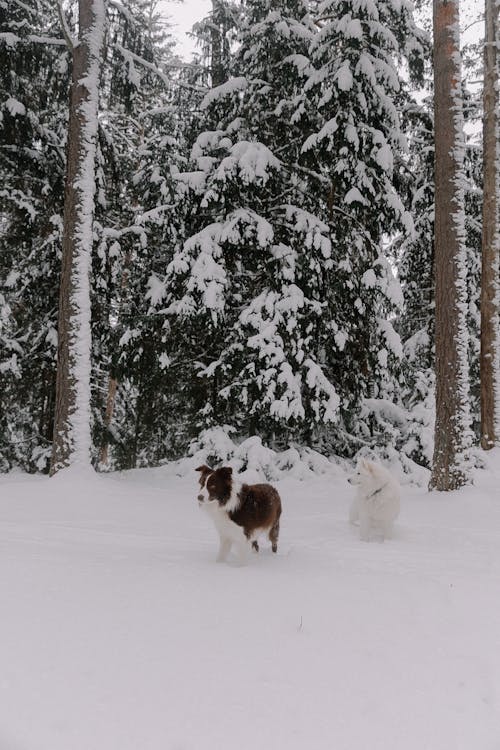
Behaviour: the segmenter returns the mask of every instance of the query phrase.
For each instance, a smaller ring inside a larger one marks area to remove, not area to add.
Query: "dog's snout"
[[[199,494],[197,498],[199,502],[203,502],[204,498],[202,494]]]

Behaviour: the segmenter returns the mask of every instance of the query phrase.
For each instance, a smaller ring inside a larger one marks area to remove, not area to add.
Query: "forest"
[[[500,750],[500,462],[499,289],[500,214],[499,0],[251,0],[0,0],[0,750]],[[176,23],[203,4],[188,51],[176,43]]]
[[[213,0],[211,13],[193,27],[198,50],[189,62],[178,55],[171,28],[156,0],[22,0],[0,0],[0,469],[54,474],[65,465],[90,463],[101,471],[157,466],[207,447],[216,462],[238,454],[245,468],[245,444],[286,456],[325,455],[351,459],[367,453],[398,462],[409,476],[421,467],[431,470],[431,487],[448,490],[466,483],[480,451],[493,447],[498,436],[498,257],[499,249],[498,2],[488,0],[471,21],[477,32],[472,42],[460,44],[459,0],[413,3],[403,0]]]

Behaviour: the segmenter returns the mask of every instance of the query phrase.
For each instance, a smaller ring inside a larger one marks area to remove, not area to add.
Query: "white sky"
[[[161,5],[163,12],[170,17],[175,26],[174,31],[175,35],[179,40],[179,53],[188,59],[195,48],[194,41],[185,35],[190,30],[193,24],[207,15],[211,8],[211,0],[162,0]],[[477,17],[479,9],[479,0],[463,0],[461,4],[461,26],[465,28]],[[463,41],[469,41],[477,39],[482,32],[482,24],[476,24],[465,33]],[[481,10],[485,4],[481,0]]]
[[[195,49],[193,41],[186,36],[186,32],[190,31],[193,24],[206,16],[211,9],[211,0],[186,0],[180,2],[173,0],[164,0],[161,4],[163,12],[170,17],[174,25],[174,34],[179,40],[179,53],[185,57],[189,58],[191,53]]]

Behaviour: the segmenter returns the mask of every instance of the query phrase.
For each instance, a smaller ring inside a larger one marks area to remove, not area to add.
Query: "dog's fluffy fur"
[[[399,515],[400,507],[400,487],[397,481],[386,468],[379,464],[362,458],[357,467],[356,473],[349,479],[350,483],[357,486],[357,492],[351,506],[349,519],[352,524],[359,523],[360,531],[360,538],[364,541],[369,541],[374,535],[383,540],[392,536],[394,522]]]
[[[261,534],[266,534],[271,542],[273,552],[277,552],[281,506],[280,496],[274,487],[268,484],[259,484],[249,485],[239,482],[233,478],[231,467],[222,467],[214,470],[204,464],[195,470],[200,472],[198,502],[209,514],[219,534],[220,542],[217,561],[221,562],[226,560],[233,545],[235,546],[239,562],[244,563],[247,558],[251,544],[255,551],[259,549],[257,539]]]

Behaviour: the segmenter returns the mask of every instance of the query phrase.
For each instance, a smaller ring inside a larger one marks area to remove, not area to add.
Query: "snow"
[[[26,113],[26,109],[23,103],[20,102],[13,97],[9,97],[5,102],[4,105],[11,115],[14,117],[18,115],[23,117]]]
[[[289,63],[295,66],[299,74],[304,75],[310,75],[312,70],[311,65],[309,58],[304,55],[300,54],[291,54],[284,58],[283,64]]]
[[[146,294],[146,298],[150,300],[151,305],[154,306],[158,304],[162,301],[164,297],[166,292],[164,280],[159,279],[156,274],[152,273],[149,278],[147,284],[148,288]]]
[[[344,33],[346,37],[355,39],[362,40],[363,36],[362,26],[359,19],[350,19],[346,24],[345,28]],[[341,24],[339,24],[339,28],[341,28]]]
[[[226,82],[210,90],[205,96],[201,104],[202,109],[206,109],[216,101],[228,96],[234,95],[234,93],[244,91],[248,85],[247,79],[244,77],[235,77],[230,79]]]
[[[15,34],[11,32],[0,32],[0,40],[5,43],[8,48],[14,48],[17,43],[22,39]]]
[[[367,202],[361,193],[356,187],[352,187],[346,194],[344,199],[347,204],[356,203],[354,202],[365,204],[365,206]]]
[[[334,338],[335,343],[339,350],[343,351],[348,340],[348,338],[347,334],[343,331],[338,331],[340,332],[335,333]]]
[[[353,85],[353,76],[349,66],[349,64],[346,60],[343,64],[336,75],[338,86],[341,91],[347,91],[351,89]]]
[[[381,334],[385,339],[388,349],[400,360],[403,356],[403,349],[400,337],[389,320],[379,319],[378,322],[378,327]]]
[[[404,486],[401,514],[393,540],[381,544],[361,542],[346,520],[352,490],[338,469],[302,483],[290,477],[278,482],[284,508],[278,556],[266,547],[244,567],[214,563],[217,546],[215,530],[196,504],[196,475],[175,476],[171,467],[98,477],[62,472],[52,480],[13,474],[0,479],[0,519],[2,558],[0,589],[3,603],[0,630],[0,746],[6,750],[160,750],[253,750],[257,747],[326,750],[398,750],[494,748],[498,744],[500,657],[498,580],[500,572],[500,453],[489,459],[494,467],[478,475],[475,486],[447,495]]]
[[[270,176],[268,171],[280,168],[281,163],[264,144],[257,142],[240,141],[230,148],[230,156],[223,159],[215,173],[218,180],[225,181],[228,177],[232,177],[236,168],[239,170],[239,177],[244,184],[248,184],[259,181],[265,185]]]
[[[391,148],[389,144],[385,144],[377,151],[374,158],[378,165],[385,171],[392,174],[394,160],[393,155]]]

